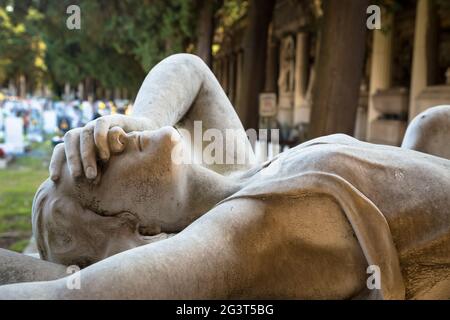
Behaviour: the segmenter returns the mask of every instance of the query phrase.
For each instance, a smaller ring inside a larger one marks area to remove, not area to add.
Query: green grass
[[[48,166],[51,149],[50,141],[44,143],[32,145],[32,150],[29,155],[18,158],[6,169],[0,169],[0,247],[21,252],[26,246],[31,233],[31,207],[34,194],[39,185],[48,177]]]

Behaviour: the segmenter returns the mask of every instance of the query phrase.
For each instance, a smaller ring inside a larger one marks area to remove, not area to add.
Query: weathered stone
[[[58,279],[67,275],[65,266],[45,261],[3,249],[0,249],[0,285],[23,282],[36,281],[44,281]]]
[[[203,120],[210,124],[215,118],[218,131],[223,131],[229,126],[240,131],[232,137],[246,139],[241,125],[225,95],[207,67],[197,58],[187,55],[177,55],[167,59],[152,70],[142,86],[132,117],[105,117],[98,121],[95,142],[91,132],[94,122],[85,127],[80,149],[80,131],[73,131],[66,141],[65,151],[84,155],[82,166],[95,164],[95,153],[111,153],[93,176],[92,170],[83,170],[77,178],[73,176],[76,158],[64,155],[64,148],[57,149],[52,158],[51,170],[52,180],[48,180],[38,189],[33,206],[33,226],[42,259],[65,264],[77,264],[84,268],[78,275],[81,285],[80,290],[67,290],[67,279],[0,286],[0,298],[144,299],[161,298],[183,299],[268,298],[332,299],[365,298],[395,299],[428,297],[449,299],[450,215],[450,160],[407,149],[361,142],[344,135],[333,135],[312,140],[293,148],[262,164],[248,162],[239,167],[175,162],[171,155],[191,150],[194,143],[172,126],[191,127],[194,120]],[[13,275],[22,272],[23,263],[16,264],[24,255],[0,267],[0,274],[8,276],[4,271],[13,266]],[[369,287],[367,269],[377,273],[381,281]],[[173,238],[163,233],[177,233]]]

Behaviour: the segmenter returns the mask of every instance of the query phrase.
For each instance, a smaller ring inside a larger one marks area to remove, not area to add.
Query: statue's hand
[[[117,138],[118,130],[109,130],[116,126],[127,132],[154,129],[154,125],[149,119],[145,118],[120,115],[110,115],[99,118],[88,123],[82,128],[76,128],[67,132],[64,137],[64,145],[60,145],[55,148],[51,161],[49,169],[50,173],[50,177],[54,182],[59,179],[64,161],[66,159],[70,172],[73,177],[79,177],[84,173],[88,179],[95,179],[97,175],[97,154],[101,160],[105,161],[109,160],[111,152],[120,152],[120,150],[114,150],[114,144],[110,145],[108,138],[111,139]]]

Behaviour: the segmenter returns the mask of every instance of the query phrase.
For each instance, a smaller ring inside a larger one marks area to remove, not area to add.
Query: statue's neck
[[[194,220],[196,219],[210,210],[219,202],[238,191],[241,186],[237,180],[217,173],[200,165],[190,165],[186,177],[186,186],[187,190],[185,202],[187,206],[186,210],[189,216]]]

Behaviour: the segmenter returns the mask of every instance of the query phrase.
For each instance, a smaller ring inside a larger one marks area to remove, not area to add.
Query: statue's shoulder
[[[292,149],[303,149],[311,146],[320,145],[345,145],[354,146],[363,144],[365,143],[345,134],[331,134],[333,135],[329,135],[316,138],[312,139],[300,144]]]

